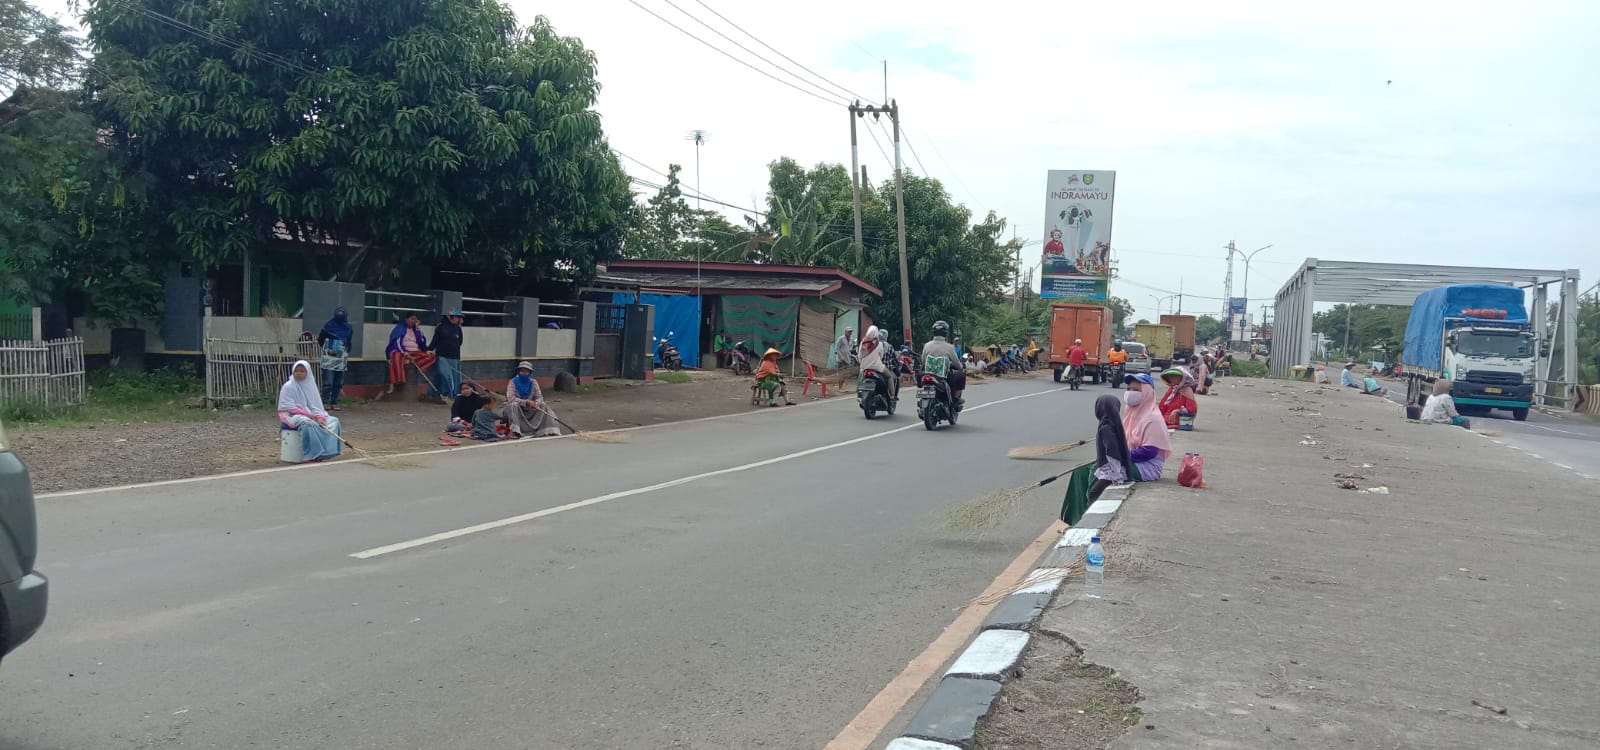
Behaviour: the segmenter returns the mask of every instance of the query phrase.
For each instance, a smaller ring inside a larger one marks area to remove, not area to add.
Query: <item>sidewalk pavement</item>
[[[1066,636],[1084,649],[1083,660],[1110,668],[1141,691],[1143,717],[1112,748],[1275,747],[1443,748],[1594,747],[1600,742],[1599,576],[1600,486],[1460,428],[1404,422],[1395,405],[1345,389],[1242,378],[1225,380],[1218,396],[1203,399],[1196,432],[1175,434],[1175,451],[1204,454],[1208,489],[1190,490],[1171,481],[1139,486],[1107,531],[1109,600],[1083,600],[1080,578],[1069,579],[1037,628]]]

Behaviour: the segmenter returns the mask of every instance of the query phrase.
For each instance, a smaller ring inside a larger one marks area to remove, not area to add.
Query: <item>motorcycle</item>
[[[890,379],[894,375],[872,370],[862,372],[857,389],[858,405],[868,420],[874,419],[879,411],[891,416],[895,413],[896,401],[894,397],[893,384]]]
[[[740,341],[735,344],[730,355],[730,366],[735,375],[746,376],[752,375],[754,371],[754,364],[758,358],[756,352],[748,346],[748,342]]]
[[[669,370],[679,370],[682,366],[681,356],[678,350],[671,342],[671,332],[667,337],[659,338],[657,348],[657,358],[661,366]]]
[[[937,429],[941,421],[948,421],[953,427],[956,423],[961,409],[954,403],[947,380],[930,373],[924,373],[919,380],[920,385],[917,406],[918,417],[922,420],[926,429],[930,431]]]
[[[1125,363],[1114,363],[1110,365],[1110,374],[1109,381],[1112,388],[1120,388],[1123,384],[1123,380],[1125,372]]]
[[[1071,390],[1079,390],[1082,384],[1083,378],[1082,371],[1084,366],[1078,365],[1068,365],[1068,375],[1067,379]]]

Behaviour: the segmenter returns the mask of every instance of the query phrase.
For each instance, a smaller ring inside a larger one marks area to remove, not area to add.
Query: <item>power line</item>
[[[179,19],[139,5],[130,5],[129,9],[148,18],[189,33],[224,47],[255,56],[272,65],[309,75],[315,75],[318,71],[273,53],[260,50],[223,36],[217,33],[188,23]]]
[[[833,96],[834,94],[777,63],[755,52],[698,17],[686,11],[671,0],[663,0],[666,4],[735,46],[746,53],[782,72],[800,82],[828,96]]]
[[[636,0],[627,0],[636,7],[678,31],[735,62],[774,81],[833,106],[837,106],[841,102],[820,95],[779,78],[764,70],[760,69],[686,30],[641,4]]]
[[[852,91],[819,74],[773,47],[729,19],[702,0],[694,0],[701,6],[726,23],[784,59],[849,96],[875,104],[877,103],[870,99]]]
[[[929,144],[938,159],[945,164],[950,173],[965,194],[976,204],[981,208],[983,203],[967,185],[949,161],[944,158],[936,142],[929,141]],[[911,143],[909,131],[902,126],[901,130],[909,146]],[[913,156],[916,152],[914,146],[912,147]]]
[[[894,160],[890,157],[871,126],[865,128],[878,150],[893,171],[894,165]],[[878,125],[879,129],[882,129],[882,123],[874,121],[874,124]]]
[[[916,163],[924,176],[931,176],[931,174],[921,162],[920,157],[910,139],[909,134],[901,127],[901,135],[911,152],[913,159]]]

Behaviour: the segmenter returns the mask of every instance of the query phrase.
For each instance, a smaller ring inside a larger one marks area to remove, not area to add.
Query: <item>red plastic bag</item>
[[[1204,460],[1199,453],[1186,453],[1181,462],[1178,477],[1179,484],[1186,487],[1201,488],[1206,487],[1203,477]]]

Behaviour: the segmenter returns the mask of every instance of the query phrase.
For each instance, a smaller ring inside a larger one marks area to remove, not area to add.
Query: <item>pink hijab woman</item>
[[[1164,464],[1172,452],[1167,425],[1160,412],[1153,381],[1147,373],[1125,375],[1126,391],[1124,397],[1127,408],[1123,421],[1130,456],[1139,475],[1136,479],[1143,481],[1153,481],[1160,478]]]

